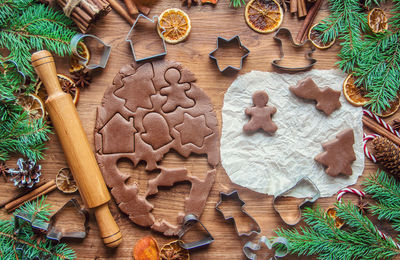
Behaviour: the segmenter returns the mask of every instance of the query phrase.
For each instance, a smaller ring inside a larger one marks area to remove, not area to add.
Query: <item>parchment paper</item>
[[[225,94],[222,115],[223,124],[221,142],[221,150],[222,164],[231,180],[235,183],[261,193],[275,195],[291,187],[304,175],[309,177],[319,189],[323,197],[331,196],[342,188],[354,184],[362,173],[364,168],[364,156],[362,146],[362,108],[350,105],[345,99],[342,92],[340,99],[342,105],[340,109],[335,111],[329,116],[316,109],[314,101],[306,101],[293,95],[289,90],[289,86],[295,85],[298,81],[308,76],[312,77],[316,84],[320,87],[328,86],[336,90],[341,90],[345,76],[340,70],[313,70],[305,73],[289,74],[284,74],[254,71],[239,77],[235,80]],[[350,127],[354,130],[355,143],[353,147],[357,159],[352,165],[353,174],[349,177],[341,175],[337,177],[331,177],[324,172],[324,166],[314,161],[314,157],[323,151],[321,143],[334,139],[339,132]],[[269,104],[277,107],[277,112],[272,118],[278,127],[277,132],[271,136],[263,132],[257,132],[251,135],[244,134],[242,127],[249,119],[244,112],[245,108],[252,106],[252,94],[257,90],[265,90],[269,96]],[[305,187],[296,190],[291,196],[300,197],[308,197],[312,191]]]

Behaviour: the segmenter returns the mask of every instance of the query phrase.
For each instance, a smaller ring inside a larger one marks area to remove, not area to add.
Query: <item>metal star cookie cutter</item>
[[[266,237],[262,236],[257,243],[256,243],[249,241],[243,246],[243,252],[248,259],[253,260],[257,260],[257,254],[251,251],[257,251],[261,249],[261,244],[265,244],[268,249],[272,249],[274,245],[279,244],[283,245],[285,249],[276,249],[275,252],[274,256],[269,259],[272,260],[276,260],[278,256],[278,258],[284,257],[288,254],[289,244],[288,240],[287,239],[282,237],[278,237],[271,241]]]
[[[225,220],[231,221],[234,224],[236,232],[240,238],[240,236],[249,236],[253,234],[253,233],[258,234],[262,231],[259,225],[255,219],[245,211],[244,206],[245,206],[245,202],[240,198],[238,193],[235,189],[233,192],[227,193],[220,192],[220,201],[216,204],[215,209],[219,212],[221,213]],[[219,207],[222,203],[222,202],[228,200],[226,199],[230,199],[238,201],[241,203],[241,212],[248,216],[253,223],[254,228],[251,230],[245,233],[246,232],[240,232],[238,228],[235,220],[233,216],[225,216],[224,212]]]
[[[285,28],[280,28],[275,34],[273,38],[278,42],[280,50],[280,58],[276,60],[273,60],[271,63],[274,67],[280,70],[290,72],[296,72],[305,71],[313,67],[317,60],[311,57],[312,53],[315,51],[315,47],[311,42],[310,40],[307,40],[301,44],[297,44],[293,39],[292,35],[289,29]],[[282,34],[287,34],[293,48],[303,47],[308,43],[309,43],[311,47],[309,51],[305,53],[305,58],[310,62],[309,65],[301,67],[290,67],[279,65],[280,61],[282,61],[284,57],[283,44],[282,40],[279,37],[279,35]]]
[[[142,58],[141,59],[137,59],[136,53],[134,47],[134,45],[132,41],[130,36],[141,17],[142,17],[153,23],[155,23],[156,20],[158,20],[158,16],[153,16],[153,20],[148,17],[142,14],[139,14],[136,19],[130,30],[127,35],[125,41],[129,42],[134,59],[137,62],[148,60],[159,57],[162,57],[166,55],[167,54],[167,50],[166,46],[165,41],[162,37],[160,37],[162,41],[164,51],[160,53]],[[160,27],[163,30],[160,32],[164,33],[165,31],[166,30],[162,27]],[[158,27],[159,25],[159,23],[157,21]]]
[[[249,49],[242,44],[239,35],[237,35],[228,40],[222,37],[218,36],[217,41],[217,48],[211,52],[209,53],[209,57],[214,60],[215,60],[217,66],[220,72],[224,73],[226,71],[231,70],[238,71],[242,69],[243,65],[243,60],[249,55],[250,51]],[[238,43],[238,47],[243,50],[244,50],[245,53],[243,54],[241,58],[240,67],[236,67],[230,65],[222,69],[219,65],[218,60],[214,55],[215,51],[216,53],[220,47],[220,45],[228,43],[235,41]]]
[[[104,43],[101,39],[94,35],[88,34],[77,34],[71,39],[70,46],[73,53],[73,54],[77,56],[79,60],[79,63],[88,69],[105,68],[107,64],[110,54],[111,50],[111,46]],[[78,43],[83,39],[88,37],[96,40],[101,44],[104,46],[103,52],[102,52],[99,64],[88,64],[89,60],[84,57],[81,56],[78,51]]]
[[[273,203],[274,210],[278,213],[281,218],[287,225],[291,225],[291,226],[295,225],[300,222],[302,216],[301,209],[305,204],[310,203],[314,203],[320,196],[320,192],[316,185],[307,177],[302,177],[297,181],[295,185],[281,192],[277,195],[275,195],[272,203]],[[304,183],[309,184],[312,189],[313,189],[314,193],[311,197],[306,197],[298,206],[298,215],[293,219],[284,215],[282,215],[278,208],[276,206],[276,201],[277,201],[282,197],[287,196],[284,194],[288,194],[303,184]]]
[[[183,248],[188,250],[205,246],[210,244],[215,241],[214,240],[214,239],[210,233],[202,223],[196,216],[192,214],[189,214],[184,217],[184,219],[181,231],[178,233],[179,239],[179,245]],[[199,223],[207,234],[204,238],[194,242],[191,242],[187,243],[183,242],[182,238],[188,230],[192,228],[196,223]]]

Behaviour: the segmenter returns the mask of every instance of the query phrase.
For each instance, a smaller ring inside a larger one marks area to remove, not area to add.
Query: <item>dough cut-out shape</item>
[[[127,65],[121,68],[115,77],[111,86],[106,90],[101,105],[98,109],[95,128],[95,141],[96,157],[102,171],[106,184],[111,188],[111,192],[121,210],[128,215],[133,222],[139,225],[150,227],[167,235],[176,235],[180,227],[161,220],[157,220],[151,213],[153,205],[148,202],[145,196],[139,196],[139,188],[137,183],[128,184],[129,175],[122,173],[118,168],[117,164],[120,159],[125,158],[131,161],[136,168],[142,160],[146,165],[146,171],[151,171],[160,168],[159,163],[168,152],[173,151],[186,158],[192,153],[197,154],[205,154],[210,165],[214,167],[220,162],[218,122],[210,99],[201,88],[194,83],[196,79],[192,73],[182,67],[179,63],[163,60],[138,64]],[[184,215],[191,213],[199,216],[203,210],[205,202],[214,179],[215,172],[210,171],[204,181],[191,176],[183,180],[191,182],[192,186],[189,203],[185,203],[185,211],[178,219],[178,224],[182,222]],[[134,149],[117,149],[128,145],[133,134]],[[124,124],[133,120],[133,124]],[[171,104],[165,109],[166,104]],[[115,116],[118,120],[113,120]]]
[[[328,116],[335,110],[340,108],[341,104],[339,100],[341,92],[332,89],[328,87],[325,87],[320,89],[312,79],[311,77],[308,77],[299,81],[296,86],[291,86],[290,91],[297,96],[304,99],[311,100],[315,100],[317,109],[322,111]]]
[[[353,149],[354,139],[354,134],[353,129],[346,129],[338,134],[335,139],[322,144],[322,146],[325,151],[315,157],[315,160],[320,163],[327,167],[325,170],[326,173],[331,176],[338,176],[339,174],[348,175],[352,175],[352,170],[351,166],[352,162],[356,160],[356,157]]]
[[[266,132],[271,134],[277,131],[278,127],[276,125],[272,120],[272,115],[276,113],[277,109],[273,106],[267,105],[269,98],[268,94],[264,91],[261,90],[254,92],[252,98],[254,106],[245,109],[245,114],[250,116],[250,121],[244,125],[243,130],[247,133],[252,133],[260,129]]]

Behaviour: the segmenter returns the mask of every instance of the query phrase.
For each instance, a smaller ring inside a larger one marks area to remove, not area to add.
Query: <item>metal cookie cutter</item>
[[[217,41],[217,48],[211,52],[209,53],[209,57],[214,60],[215,60],[217,66],[220,72],[224,72],[228,70],[232,70],[237,71],[241,70],[243,65],[243,60],[249,55],[250,51],[250,50],[241,43],[240,37],[237,35],[228,40],[222,37],[218,36]],[[225,44],[236,41],[238,45],[238,49],[239,48],[245,51],[241,58],[240,67],[235,67],[230,65],[222,69],[219,65],[218,60],[214,55],[218,50],[221,47],[219,46]]]
[[[86,210],[82,209],[80,205],[76,199],[74,198],[73,198],[66,203],[52,216],[47,233],[46,237],[49,239],[54,240],[58,242],[63,238],[70,238],[81,239],[85,238],[88,232],[89,226],[89,214]],[[56,227],[57,218],[57,214],[61,213],[65,208],[70,206],[74,207],[79,214],[83,216],[85,220],[84,223],[84,231],[79,231],[71,232],[67,230],[64,229],[60,229]]]
[[[273,66],[280,70],[290,72],[295,72],[304,71],[309,69],[313,67],[317,60],[311,57],[312,53],[316,50],[313,44],[308,40],[301,44],[298,44],[294,42],[292,35],[289,29],[285,28],[280,28],[275,34],[273,38],[278,42],[280,49],[280,58],[277,60],[273,60],[272,63]],[[292,46],[296,48],[305,46],[308,42],[310,45],[310,50],[307,52],[305,54],[306,59],[310,61],[309,65],[302,67],[288,67],[280,65],[279,66],[280,60],[281,62],[284,57],[284,53],[282,44],[283,44],[282,40],[279,36],[283,34],[287,34]]]
[[[1,64],[3,64],[4,68],[7,63],[9,63],[13,64],[14,67],[18,74],[20,74],[22,78],[21,85],[24,85],[25,84],[27,80],[26,81],[26,76],[23,72],[19,70],[19,68],[17,64],[14,60],[7,60],[5,61],[0,61]]]
[[[196,216],[192,214],[189,214],[184,217],[184,220],[181,231],[178,233],[179,239],[179,245],[183,248],[188,250],[192,249],[197,248],[211,244],[214,240],[214,239],[210,233],[202,223]],[[200,240],[194,242],[184,243],[182,239],[182,238],[188,230],[192,228],[196,223],[199,223],[207,234],[207,236]]]
[[[225,220],[228,220],[233,222],[235,227],[236,233],[240,236],[249,236],[254,233],[258,234],[262,231],[259,225],[255,219],[246,212],[244,208],[245,202],[241,199],[240,198],[238,193],[236,190],[227,194],[222,192],[220,192],[220,201],[216,204],[215,209],[222,214]],[[253,226],[254,228],[248,232],[244,233],[239,231],[235,220],[233,216],[225,216],[224,212],[218,207],[225,201],[229,199],[239,201],[241,204],[241,212],[245,214],[252,221],[254,225]]]
[[[289,243],[286,238],[280,237],[275,238],[272,242],[267,238],[267,237],[263,236],[259,239],[258,243],[254,243],[250,241],[249,241],[245,244],[243,248],[243,252],[248,259],[252,260],[256,260],[258,258],[257,257],[256,253],[251,252],[253,251],[257,251],[261,249],[261,243],[265,244],[266,245],[268,249],[272,249],[274,245],[279,244],[283,245],[285,249],[276,249],[275,252],[274,256],[270,258],[270,260],[275,259],[277,259],[277,257],[284,257],[287,255],[289,247]]]
[[[316,201],[320,196],[320,192],[319,190],[313,182],[307,177],[302,177],[302,178],[298,180],[294,186],[282,192],[275,196],[274,195],[273,204],[274,210],[278,213],[283,221],[288,225],[295,225],[300,221],[302,216],[301,209],[306,203],[312,203]],[[314,193],[311,197],[304,198],[304,199],[298,206],[298,213],[295,217],[282,215],[278,208],[276,206],[276,202],[284,196],[287,196],[290,192],[294,190],[300,186],[305,183],[309,184],[312,189],[313,189]]]
[[[88,69],[105,68],[107,64],[110,54],[111,50],[111,46],[104,43],[101,39],[94,35],[88,34],[77,34],[71,39],[70,46],[72,51],[74,55],[76,55],[79,59],[79,63]],[[80,55],[77,48],[78,48],[78,43],[83,39],[87,37],[89,37],[94,39],[104,46],[103,52],[100,59],[100,63],[98,64],[88,64],[89,60],[88,60]]]
[[[136,19],[129,32],[126,37],[125,41],[129,42],[132,52],[135,61],[138,62],[164,56],[167,54],[167,50],[165,42],[165,41],[162,36],[161,38],[162,42],[164,51],[158,54],[157,54],[139,59],[137,59],[136,54],[134,47],[134,45],[130,37],[136,25],[141,17],[142,17],[153,23],[155,23],[156,20],[158,20],[158,16],[153,16],[153,20],[148,17],[142,14],[139,14]],[[159,27],[162,29],[161,33],[165,32],[165,29],[163,27]]]

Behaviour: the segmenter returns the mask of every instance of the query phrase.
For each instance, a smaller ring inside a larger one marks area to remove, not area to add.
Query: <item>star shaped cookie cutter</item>
[[[148,17],[142,14],[139,14],[136,19],[130,30],[127,35],[125,41],[129,42],[134,59],[137,62],[148,60],[159,57],[162,57],[166,55],[167,54],[167,50],[165,42],[165,40],[161,37],[163,48],[164,51],[160,53],[142,58],[140,59],[137,58],[133,43],[130,37],[138,22],[142,17],[153,23],[155,23],[157,19],[158,21],[158,16],[153,16],[153,20]],[[161,27],[160,28],[162,29],[161,33],[162,35],[165,31],[165,28]],[[158,27],[159,25],[157,21]]]
[[[220,201],[216,204],[215,209],[219,212],[221,213],[225,220],[233,222],[235,227],[236,232],[240,238],[240,236],[249,236],[253,234],[253,233],[258,234],[262,231],[259,225],[255,219],[245,211],[244,206],[245,206],[245,202],[240,198],[238,193],[235,189],[233,192],[227,193],[220,192]],[[233,216],[228,215],[227,217],[219,207],[224,201],[228,200],[229,199],[239,201],[241,205],[241,212],[245,214],[253,223],[254,228],[248,232],[240,232],[238,228],[235,220]]]
[[[309,40],[307,40],[301,44],[297,44],[293,39],[292,35],[289,29],[285,28],[280,28],[275,34],[273,38],[278,42],[280,50],[280,58],[276,60],[273,60],[271,63],[274,67],[280,70],[290,72],[296,72],[305,71],[313,67],[317,60],[311,57],[312,53],[316,50],[315,49],[314,45],[310,43],[312,42]],[[283,66],[278,63],[284,59],[283,43],[282,39],[278,36],[282,34],[287,34],[290,41],[292,47],[296,48],[303,47],[308,43],[310,44],[310,50],[305,53],[305,58],[309,61],[309,65],[301,67],[291,67]]]
[[[250,51],[249,49],[242,44],[239,35],[237,35],[228,40],[222,37],[218,36],[217,41],[217,48],[211,52],[209,53],[209,57],[214,60],[215,60],[217,66],[220,72],[224,72],[230,70],[238,71],[242,69],[243,65],[243,60],[249,55]],[[218,60],[214,55],[218,50],[221,47],[219,46],[225,44],[236,41],[240,49],[244,50],[245,53],[243,54],[241,58],[240,67],[236,67],[230,65],[222,69],[219,65]]]
[[[295,185],[281,192],[277,195],[275,195],[272,203],[273,203],[274,210],[278,213],[282,220],[288,225],[294,226],[295,225],[300,222],[300,221],[302,217],[301,209],[305,204],[310,203],[314,203],[320,196],[320,191],[314,183],[307,177],[302,177],[297,181]],[[282,214],[278,208],[276,206],[276,202],[281,198],[285,196],[300,186],[305,183],[308,184],[312,188],[314,192],[311,197],[306,197],[298,206],[298,215],[294,219],[290,216],[286,216]]]

